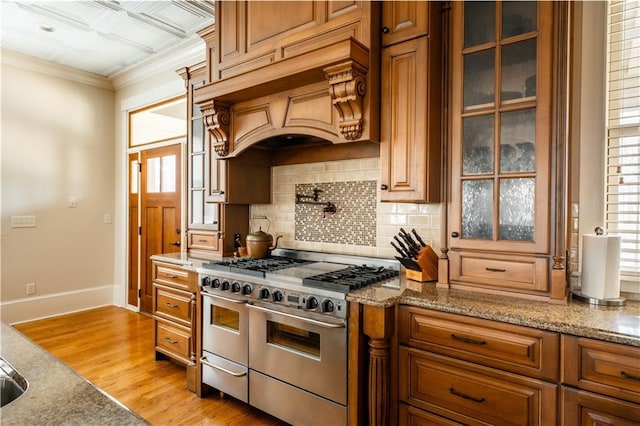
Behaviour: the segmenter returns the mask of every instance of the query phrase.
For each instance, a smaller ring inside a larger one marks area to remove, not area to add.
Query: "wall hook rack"
[[[322,208],[323,214],[323,218],[326,218],[327,214],[332,215],[336,213],[337,209],[335,205],[331,202],[326,202],[318,201],[318,194],[324,191],[316,188],[313,191],[313,195],[308,195],[300,194],[296,193],[296,204],[320,205],[325,206]],[[307,201],[311,199],[313,201]]]

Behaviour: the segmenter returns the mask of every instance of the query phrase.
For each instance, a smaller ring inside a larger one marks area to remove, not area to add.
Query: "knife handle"
[[[412,232],[422,247],[425,247],[426,245],[424,241],[420,236],[415,229],[412,229]]]

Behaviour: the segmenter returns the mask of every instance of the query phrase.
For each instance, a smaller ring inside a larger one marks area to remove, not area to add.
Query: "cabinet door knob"
[[[454,238],[455,238],[459,237],[459,233],[454,231],[454,232],[451,233],[451,237]]]
[[[383,26],[382,29],[382,33],[387,34],[389,33],[389,28],[385,26]]]
[[[385,184],[382,184],[380,187],[381,190],[387,190],[388,188],[389,187]]]

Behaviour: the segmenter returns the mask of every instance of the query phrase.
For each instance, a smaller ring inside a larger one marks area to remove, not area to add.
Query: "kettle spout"
[[[280,235],[276,237],[275,243],[273,247],[269,247],[269,250],[273,250],[277,248],[278,242],[279,239],[283,237],[284,236]]]

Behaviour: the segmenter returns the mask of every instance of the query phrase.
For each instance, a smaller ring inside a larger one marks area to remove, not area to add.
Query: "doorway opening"
[[[128,188],[128,267],[127,304],[138,307],[141,312],[152,313],[152,291],[151,256],[156,254],[180,252],[183,241],[183,193],[182,189],[183,175],[183,153],[186,142],[186,101],[184,97],[180,97],[146,107],[129,113]]]

